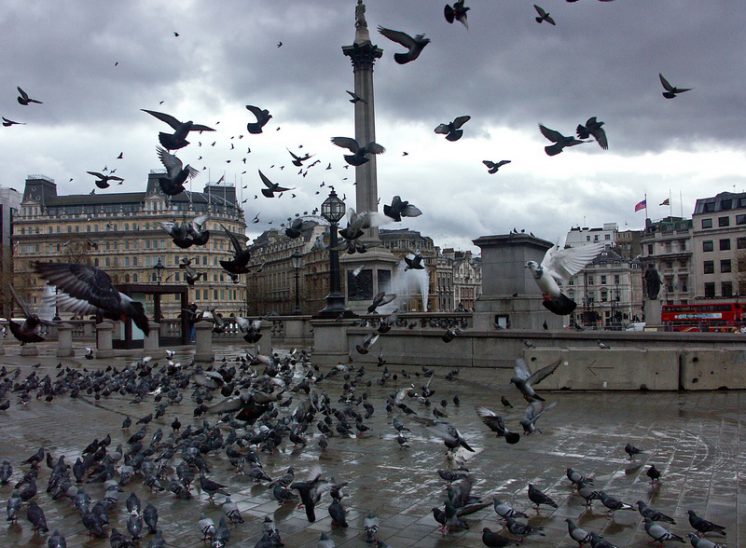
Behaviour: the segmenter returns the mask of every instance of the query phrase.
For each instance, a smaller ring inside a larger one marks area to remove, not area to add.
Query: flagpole
[[[680,189],[680,211],[682,219],[683,219],[683,201],[682,192]]]
[[[647,200],[647,196],[645,192],[644,197],[645,211],[646,219],[650,218],[649,217],[648,215]]]
[[[669,216],[673,217],[672,211],[671,194],[671,190],[669,187]]]

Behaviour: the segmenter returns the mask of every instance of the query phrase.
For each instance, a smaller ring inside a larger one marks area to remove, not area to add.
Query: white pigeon
[[[528,261],[525,266],[530,269],[536,282],[544,297],[543,305],[552,312],[558,315],[568,315],[576,308],[576,303],[562,292],[559,284],[566,282],[571,277],[579,272],[605,248],[605,244],[600,242],[583,246],[563,248],[554,246],[547,250],[542,262],[538,264],[534,261]]]

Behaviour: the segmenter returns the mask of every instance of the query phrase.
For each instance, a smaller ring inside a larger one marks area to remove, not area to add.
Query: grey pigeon
[[[516,358],[514,368],[514,375],[510,380],[520,391],[527,402],[538,401],[546,401],[534,391],[533,385],[538,384],[544,379],[553,373],[563,360],[559,359],[539,369],[533,373],[529,370],[528,366],[523,358]]]
[[[49,531],[47,525],[44,513],[40,506],[33,499],[28,503],[27,514],[27,518],[33,525],[32,529],[35,531],[39,531],[46,533]]]
[[[276,183],[271,182],[260,170],[258,170],[259,176],[266,188],[262,188],[261,191],[264,196],[269,198],[273,198],[275,193],[280,193],[291,190],[294,190],[294,187],[291,188],[287,187],[283,187]]]
[[[238,505],[234,502],[228,496],[222,506],[223,511],[225,515],[228,519],[231,524],[236,524],[245,522],[240,513]]]
[[[676,523],[674,519],[648,505],[642,500],[638,500],[637,503],[638,511],[643,518],[647,518],[653,521],[659,521],[666,522],[672,524]]]
[[[463,115],[455,118],[452,122],[439,124],[434,131],[437,134],[444,134],[446,139],[453,142],[459,140],[463,134],[463,130],[461,128],[465,123],[469,121],[471,117],[468,115]]]
[[[345,160],[349,165],[358,166],[365,164],[369,161],[368,154],[380,154],[385,152],[385,148],[376,142],[370,142],[363,146],[355,139],[346,137],[332,137],[331,142],[337,146],[348,149],[352,154],[343,156]]]
[[[676,98],[677,94],[685,92],[690,90],[693,88],[679,88],[671,85],[663,75],[659,73],[659,78],[661,83],[665,90],[662,94],[664,98],[671,99]]]
[[[608,494],[602,490],[597,491],[598,497],[601,502],[608,510],[609,515],[613,515],[615,511],[620,510],[634,510],[634,507],[631,505],[623,502],[619,499]]]
[[[704,534],[711,533],[722,535],[726,535],[724,526],[718,525],[699,516],[692,510],[688,510],[688,517],[690,525],[700,533]]]
[[[174,129],[174,134],[159,132],[159,140],[162,146],[168,150],[174,150],[182,148],[189,144],[186,138],[190,131],[215,131],[214,129],[200,124],[196,124],[191,121],[181,122],[171,115],[155,111],[144,109],[140,109],[147,113],[166,123]]]
[[[503,519],[512,518],[528,518],[528,515],[522,512],[515,510],[509,503],[501,501],[501,500],[495,497],[493,500],[493,507],[498,516]]]
[[[492,548],[499,548],[511,545],[512,544],[516,546],[520,544],[515,541],[503,536],[496,532],[491,531],[489,528],[485,527],[482,531],[482,543],[486,546]]]
[[[414,38],[403,32],[390,29],[379,26],[378,29],[381,34],[393,41],[405,47],[408,51],[405,53],[394,53],[394,60],[400,64],[405,64],[418,58],[424,48],[430,41],[424,34],[417,34]]]
[[[246,109],[248,110],[256,117],[257,121],[247,123],[247,131],[252,134],[257,134],[262,133],[262,129],[269,121],[272,117],[268,110],[252,105],[246,105]]]
[[[509,163],[511,163],[511,160],[501,160],[497,162],[492,161],[488,160],[483,160],[482,162],[488,169],[488,173],[491,174],[497,173],[500,167]]]
[[[319,539],[317,544],[317,548],[335,548],[336,545],[334,541],[330,538],[328,534],[324,532],[322,532]]]
[[[28,94],[21,88],[17,87],[19,95],[17,98],[18,103],[25,106],[29,105],[31,103],[42,104],[42,101],[30,98]]]
[[[368,514],[364,519],[363,526],[365,534],[365,538],[366,542],[371,543],[376,542],[379,528],[380,522],[378,517],[372,514]]]
[[[347,94],[350,95],[351,99],[349,99],[349,102],[354,103],[360,102],[364,103],[368,102],[354,92],[347,90],[346,91]],[[331,168],[326,168],[329,169]]]
[[[399,195],[393,197],[391,205],[383,205],[383,211],[386,216],[392,218],[395,222],[400,222],[402,217],[416,217],[422,214],[421,210],[407,201],[401,200]]]
[[[154,534],[157,532],[158,512],[156,507],[148,502],[143,511],[143,519],[149,530],[149,534]]]
[[[726,548],[726,545],[719,544],[705,538],[697,536],[698,535],[694,533],[689,531],[688,536],[690,540],[691,544],[694,548]]]
[[[611,543],[606,540],[600,535],[594,532],[590,532],[590,540],[591,548],[620,548],[615,545]]]
[[[654,540],[662,545],[666,541],[675,541],[685,543],[685,540],[681,537],[671,532],[657,522],[654,522],[647,518],[644,518],[644,527],[647,534]]]
[[[534,7],[538,15],[535,19],[537,23],[541,23],[545,21],[552,25],[556,25],[556,23],[549,13],[539,6],[534,3]]]
[[[533,401],[528,404],[525,410],[523,419],[520,422],[524,430],[524,434],[528,435],[537,431],[541,432],[536,425],[537,421],[549,410],[556,406],[557,402],[546,403],[541,401]]]
[[[538,513],[541,505],[547,505],[552,507],[556,509],[558,507],[557,503],[542,491],[533,485],[534,484],[528,483],[528,496],[532,503],[533,502]]]
[[[208,539],[213,539],[215,535],[216,531],[214,520],[208,517],[203,514],[198,523],[199,530],[203,536],[203,541]]]
[[[444,16],[447,22],[451,24],[456,20],[463,24],[468,29],[467,13],[470,9],[470,7],[465,6],[465,0],[457,0],[452,6],[447,4],[444,8]]]
[[[164,194],[171,196],[177,195],[185,190],[184,184],[187,180],[196,177],[200,172],[189,165],[184,166],[182,161],[174,155],[171,154],[161,147],[156,148],[158,156],[167,172],[167,176],[158,178],[160,187]]]
[[[55,529],[52,534],[47,541],[47,548],[67,548],[67,545],[65,537]]]
[[[521,538],[521,543],[525,537],[532,535],[546,536],[541,527],[534,527],[517,521],[512,518],[507,518],[506,523],[506,527],[511,534],[520,538]]]
[[[579,139],[588,139],[591,135],[603,150],[608,150],[608,143],[605,131],[602,128],[604,122],[598,122],[595,116],[590,118],[586,121],[585,125],[579,124],[576,129],[576,134]]]
[[[590,533],[584,529],[580,528],[572,519],[566,518],[565,520],[568,526],[568,533],[570,537],[574,540],[580,545],[590,542]]]
[[[573,146],[585,143],[586,141],[579,140],[571,136],[566,136],[555,130],[546,127],[541,124],[539,124],[540,131],[545,138],[554,143],[553,145],[547,145],[544,149],[547,155],[554,156],[561,153],[565,147]]]
[[[2,117],[2,125],[5,127],[10,127],[14,125],[26,125],[26,123],[23,123],[12,120],[5,117]]]
[[[87,173],[96,177],[95,184],[98,188],[103,189],[110,187],[109,181],[117,181],[121,182],[125,180],[119,176],[109,175],[105,175],[99,172],[91,171],[87,171]]]
[[[624,449],[626,453],[627,453],[630,460],[634,460],[635,456],[639,454],[644,454],[644,451],[636,447],[629,443],[627,443]]]
[[[520,434],[511,431],[506,427],[502,417],[486,407],[477,407],[477,413],[483,423],[489,427],[492,431],[496,433],[496,437],[505,437],[506,442],[509,444],[516,444],[520,439]]]
[[[132,512],[129,517],[126,524],[127,529],[133,539],[137,540],[141,537],[143,528],[143,520],[136,512]]]

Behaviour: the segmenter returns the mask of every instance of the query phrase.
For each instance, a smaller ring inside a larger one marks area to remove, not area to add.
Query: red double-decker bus
[[[666,328],[674,331],[695,332],[735,332],[745,325],[744,318],[746,310],[746,304],[735,302],[722,302],[718,303],[684,304],[666,304],[662,305],[661,320]]]

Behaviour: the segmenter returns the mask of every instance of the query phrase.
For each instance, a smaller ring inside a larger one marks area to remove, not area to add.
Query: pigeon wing
[[[557,245],[547,250],[541,264],[545,272],[546,272],[559,282],[563,282],[579,272],[603,250],[605,246],[601,241],[597,243],[571,248],[559,249]]]
[[[406,48],[411,49],[415,47],[416,43],[412,37],[407,34],[403,32],[390,29],[379,26],[378,29],[381,34],[393,41],[400,44]]]
[[[241,253],[243,250],[243,248],[237,237],[232,233],[223,225],[221,223],[221,226],[226,234],[229,238],[231,242],[236,253]]]
[[[529,384],[539,384],[542,380],[550,375],[555,371],[562,361],[562,358],[557,360],[533,373],[528,379]]]
[[[401,216],[412,217],[416,217],[421,215],[422,211],[414,205],[410,204],[403,208],[401,212]]]
[[[13,286],[9,285],[12,294],[14,299],[19,306],[22,310],[25,318],[29,318],[33,314],[27,304],[17,293]]]
[[[673,91],[673,87],[661,73],[659,73],[659,75],[660,81],[663,87],[668,91]]]
[[[562,141],[565,137],[559,132],[546,127],[539,123],[539,127],[542,134],[549,140],[556,143]]]
[[[181,160],[174,155],[171,154],[161,147],[156,148],[159,159],[166,169],[169,177],[172,179],[176,177],[183,168],[183,164]]]
[[[453,125],[455,129],[459,129],[462,125],[469,121],[471,117],[468,115],[464,115],[458,117],[453,120]]]
[[[346,137],[333,137],[331,140],[332,143],[340,147],[346,148],[355,154],[360,148],[358,142],[354,139]]]
[[[147,113],[166,123],[174,129],[178,129],[182,124],[179,120],[172,116],[171,115],[155,111],[145,109],[141,109],[142,111]],[[192,127],[196,130],[197,125]]]
[[[448,124],[440,123],[433,131],[437,134],[446,134],[450,133],[450,130]]]
[[[52,284],[72,297],[84,300],[96,307],[105,310],[117,309],[121,302],[121,295],[114,287],[108,274],[98,268],[82,264],[62,263],[50,263],[36,262],[33,267],[38,274]]]
[[[514,371],[516,376],[521,379],[526,380],[531,377],[531,373],[524,359],[522,358],[516,358],[514,366]]]

